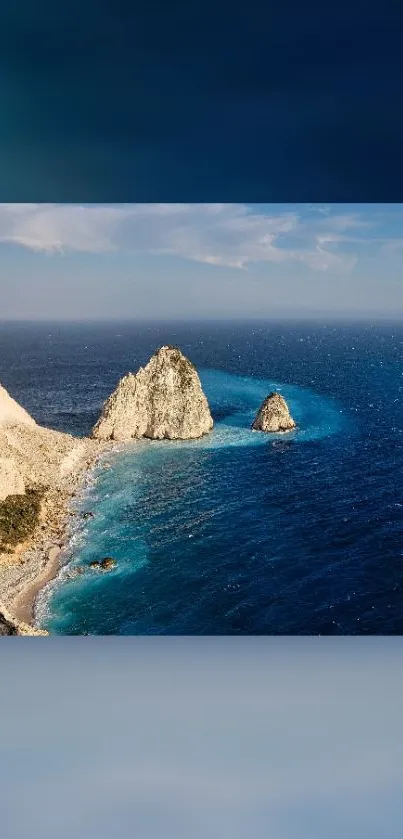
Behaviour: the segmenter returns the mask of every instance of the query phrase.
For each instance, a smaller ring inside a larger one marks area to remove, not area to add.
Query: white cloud
[[[72,205],[30,204],[1,204],[0,209],[0,241],[21,245],[32,250],[48,252],[70,250],[93,252],[101,252],[113,249],[116,230],[128,213],[125,208],[103,207],[88,207]]]
[[[99,253],[121,249],[137,252],[172,255],[207,264],[244,269],[254,263],[273,263],[299,262],[314,270],[350,270],[356,262],[356,255],[343,251],[344,234],[350,230],[368,228],[368,223],[355,214],[330,215],[327,209],[318,208],[320,217],[315,220],[302,210],[276,213],[258,212],[244,204],[157,204],[95,205],[91,206],[39,204],[0,204],[0,242],[16,244],[32,250],[50,253],[72,251]]]

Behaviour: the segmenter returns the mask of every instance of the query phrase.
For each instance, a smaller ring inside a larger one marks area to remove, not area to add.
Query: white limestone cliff
[[[16,463],[12,458],[0,457],[0,501],[4,500],[9,494],[21,494],[25,492],[25,482],[23,476]]]
[[[0,425],[5,424],[24,424],[32,427],[36,425],[34,420],[25,409],[16,402],[8,393],[4,387],[0,383]]]

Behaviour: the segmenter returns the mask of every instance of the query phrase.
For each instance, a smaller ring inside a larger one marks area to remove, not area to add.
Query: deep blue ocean
[[[216,422],[213,433],[199,442],[138,442],[123,448],[98,466],[75,503],[70,539],[61,574],[39,597],[36,616],[40,625],[57,634],[395,634],[403,631],[403,323],[248,323],[128,324],[0,324],[0,382],[43,424],[78,435],[88,434],[105,400],[125,372],[134,371],[163,343],[177,344],[197,367]],[[299,426],[295,432],[276,437],[250,432],[250,424],[261,401],[273,387],[282,391]],[[117,559],[117,569],[104,575],[90,572],[73,579],[67,575],[72,567],[109,555]],[[93,519],[83,520],[84,511],[96,513]]]

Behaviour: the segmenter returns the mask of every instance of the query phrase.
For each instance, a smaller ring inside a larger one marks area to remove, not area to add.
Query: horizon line
[[[332,314],[324,312],[316,314],[290,315],[282,313],[264,316],[234,316],[230,317],[220,316],[198,317],[194,315],[186,317],[122,317],[106,318],[102,317],[72,318],[49,317],[43,318],[24,318],[18,317],[0,318],[0,325],[35,324],[84,324],[156,324],[223,323],[227,324],[234,323],[246,323],[303,322],[342,322],[349,323],[353,322],[368,323],[382,322],[403,323],[403,314],[381,313],[367,313],[363,314],[355,313],[340,313]]]

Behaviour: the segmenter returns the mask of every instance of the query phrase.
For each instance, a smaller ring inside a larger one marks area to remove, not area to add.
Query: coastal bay
[[[0,329],[0,381],[40,424],[76,439],[89,438],[104,404],[124,374],[146,364],[155,348],[166,343],[179,345],[196,366],[215,421],[213,430],[199,440],[132,440],[105,450],[107,455],[83,468],[66,502],[75,516],[64,516],[64,533],[50,534],[45,549],[64,545],[53,566],[57,574],[35,594],[34,626],[52,634],[299,634],[394,634],[403,628],[401,547],[403,535],[401,470],[395,468],[402,456],[401,372],[403,337],[399,324],[256,324],[38,325]],[[251,428],[255,415],[270,391],[282,392],[297,427],[273,438]],[[6,569],[10,598],[26,618],[21,568]],[[89,570],[74,577],[74,573],[105,557],[114,557],[117,566],[105,574]],[[38,567],[45,581],[49,558],[45,551]],[[96,478],[87,482],[87,467]]]

